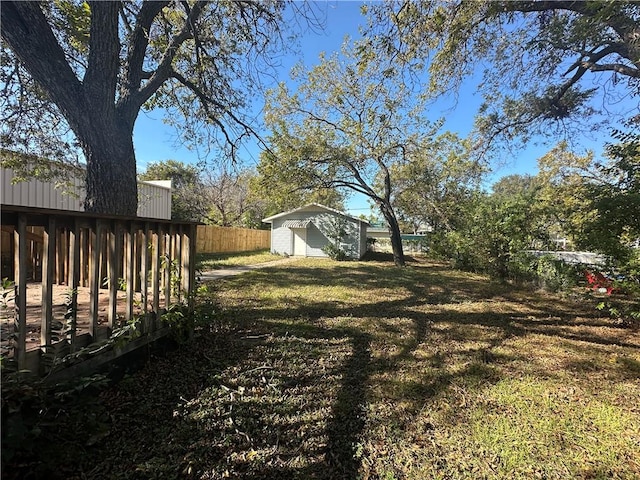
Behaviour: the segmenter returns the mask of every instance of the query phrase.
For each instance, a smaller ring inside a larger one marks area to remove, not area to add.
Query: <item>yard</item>
[[[639,478],[640,469],[640,334],[613,325],[590,305],[539,292],[492,283],[482,276],[458,272],[424,259],[413,259],[405,269],[394,268],[388,259],[338,263],[322,259],[305,259],[281,267],[270,267],[220,281],[212,287],[222,310],[210,332],[200,332],[193,342],[148,364],[145,368],[101,392],[96,408],[106,417],[85,431],[77,425],[73,435],[56,434],[56,461],[48,460],[60,478],[127,478],[364,479]]]
[[[196,257],[196,268],[200,271],[206,271],[241,266],[245,266],[269,262],[275,260],[282,258],[282,257],[270,253],[269,249],[262,249],[253,251],[229,253],[198,253]]]

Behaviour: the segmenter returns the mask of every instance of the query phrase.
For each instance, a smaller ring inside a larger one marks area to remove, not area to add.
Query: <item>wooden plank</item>
[[[26,367],[26,346],[27,324],[26,310],[27,304],[27,263],[26,259],[27,251],[27,220],[26,215],[19,215],[17,228],[14,232],[14,261],[15,305],[14,328],[15,335],[14,342],[14,355],[16,359],[19,371]]]
[[[195,225],[189,225],[188,230],[188,246],[187,250],[188,254],[188,282],[187,291],[190,293],[189,298],[189,307],[191,310],[194,306],[194,300],[193,290],[196,285],[195,277],[196,273],[196,260],[195,262],[196,254],[197,230]]]
[[[106,246],[106,232],[108,228],[108,220],[100,220],[102,227],[103,225],[102,231],[103,237],[101,241],[101,251],[99,257],[100,262],[99,265],[99,288],[107,289],[108,287],[105,281],[107,280],[108,274],[108,256]]]
[[[186,296],[188,302],[190,299],[190,284],[189,269],[190,261],[189,256],[190,248],[189,228],[181,226],[180,229],[181,248],[180,259],[180,289]]]
[[[162,228],[159,224],[156,224],[154,233],[153,234],[153,248],[152,271],[153,304],[152,309],[155,314],[154,318],[158,319],[160,312],[160,292],[161,270],[161,259],[162,241],[163,237]],[[155,330],[156,326],[156,322],[151,326]]]
[[[34,275],[34,280],[40,282],[42,281],[42,260],[44,253],[44,246],[43,242],[41,242],[36,244],[37,256],[36,265]]]
[[[183,272],[182,267],[183,263],[182,252],[183,226],[180,224],[174,234],[175,241],[174,256],[176,267],[174,274],[178,277],[176,281],[178,288],[177,296],[177,300],[179,303],[182,299],[182,284]]]
[[[68,268],[69,275],[67,284],[70,289],[71,301],[70,310],[70,317],[65,319],[67,323],[67,330],[66,339],[70,346],[70,352],[74,353],[76,345],[77,319],[78,302],[77,303],[80,274],[80,234],[79,221],[75,219],[73,228],[69,232],[69,248],[68,257],[69,261]]]
[[[197,251],[201,253],[219,253],[249,251],[270,247],[270,232],[267,230],[246,229],[234,227],[220,227],[208,225],[199,225],[197,228]]]
[[[90,273],[90,322],[89,331],[93,341],[97,341],[99,309],[98,311],[100,284],[100,267],[103,248],[104,227],[102,220],[96,220],[95,225],[90,231],[93,238],[91,250]]]
[[[142,245],[141,252],[141,271],[140,288],[143,324],[143,333],[147,333],[150,331],[148,319],[148,300],[149,278],[149,268],[150,264],[149,259],[149,250],[148,246],[150,230],[150,225],[147,221],[142,232],[141,245]]]
[[[140,292],[141,286],[141,255],[143,251],[142,248],[141,240],[143,233],[139,225],[136,226],[134,240],[135,238],[134,247],[135,252],[134,257],[134,292]]]
[[[125,250],[128,261],[127,262],[127,269],[125,273],[126,289],[125,321],[130,321],[133,316],[133,310],[135,290],[134,270],[135,266],[136,244],[137,229],[134,222],[129,222],[128,228],[125,229],[125,240],[126,246]]]
[[[39,243],[43,242],[42,236],[35,233],[29,230],[34,228],[30,226],[26,233],[26,237],[28,241]],[[13,235],[14,230],[14,226],[10,225],[2,225],[1,228],[2,231]],[[20,213],[18,217],[20,219]]]
[[[42,266],[43,272],[42,277],[42,305],[40,342],[43,347],[51,345],[52,307],[52,299],[54,280],[56,252],[56,218],[50,215],[48,224],[45,228],[43,238],[44,242],[43,259]]]
[[[58,249],[58,257],[57,261],[58,265],[58,272],[57,285],[69,285],[66,283],[68,276],[68,250],[67,233],[67,229],[65,228],[60,230],[59,236],[60,240],[60,244]]]
[[[171,304],[171,274],[172,258],[171,254],[173,247],[173,225],[170,225],[165,237],[165,258],[164,279],[164,292],[165,298],[164,307],[168,309]]]
[[[80,261],[79,265],[80,269],[79,285],[85,288],[88,284],[88,267],[89,263],[88,240],[88,232],[86,228],[80,228],[79,245],[80,243]]]
[[[95,371],[100,367],[130,352],[156,341],[170,333],[170,330],[167,326],[152,333],[137,338],[127,343],[122,346],[107,350],[87,360],[62,370],[55,372],[50,376],[45,380],[49,383],[59,382],[85,375]]]
[[[27,261],[29,264],[29,268],[31,272],[31,279],[35,280],[36,276],[37,262],[37,256],[38,248],[36,243],[31,241],[27,241],[27,248],[28,252],[27,253],[28,257]]]
[[[107,244],[106,244],[108,260],[109,303],[107,316],[108,320],[108,328],[112,333],[117,317],[117,298],[119,283],[118,273],[119,249],[121,242],[121,230],[119,222],[115,222],[109,226],[106,234]]]

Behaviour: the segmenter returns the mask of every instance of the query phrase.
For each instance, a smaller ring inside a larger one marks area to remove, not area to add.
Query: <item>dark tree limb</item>
[[[114,103],[119,67],[119,55],[120,47],[118,27],[118,20],[119,4],[115,2],[107,2],[95,1],[90,3],[91,13],[90,36],[90,47],[87,68],[83,81],[84,91],[93,111],[99,111],[104,115],[112,116],[114,111]]]
[[[32,78],[42,87],[65,115],[74,129],[82,123],[83,113],[89,110],[84,97],[83,87],[68,63],[63,50],[57,41],[40,7],[37,2],[3,1],[0,19],[0,28],[2,37],[31,74]]]

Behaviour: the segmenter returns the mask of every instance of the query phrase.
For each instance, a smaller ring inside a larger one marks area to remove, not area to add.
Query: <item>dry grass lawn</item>
[[[113,419],[109,435],[82,456],[81,468],[86,478],[405,479],[625,479],[640,478],[640,334],[614,325],[590,304],[539,292],[492,283],[483,276],[458,272],[427,260],[415,259],[403,270],[385,260],[337,263],[327,260],[307,259],[281,267],[258,270],[218,282],[213,288],[223,310],[213,331],[201,333],[190,345],[159,360],[102,394],[102,401]],[[68,478],[81,477],[73,468],[65,473]]]

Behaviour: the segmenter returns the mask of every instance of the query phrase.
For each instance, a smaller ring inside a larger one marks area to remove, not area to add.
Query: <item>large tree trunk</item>
[[[391,206],[386,204],[381,204],[380,207],[381,212],[387,223],[390,232],[392,249],[395,265],[401,267],[405,267],[405,261],[399,224]]]
[[[137,190],[136,163],[132,135],[128,129],[116,126],[99,127],[95,125],[83,129],[82,134],[78,136],[87,161],[86,182],[86,198],[84,203],[85,211],[90,212],[129,216],[137,216]]]
[[[79,79],[69,65],[61,48],[38,2],[3,2],[1,21],[3,39],[15,53],[36,81],[58,107],[76,136],[86,157],[87,166],[85,210],[90,212],[134,216],[137,212],[137,191],[135,158],[132,140],[133,125],[140,105],[144,100],[124,106],[118,111],[115,104],[119,62],[120,43],[118,39],[118,2],[91,2],[91,19],[89,52],[83,80]]]

